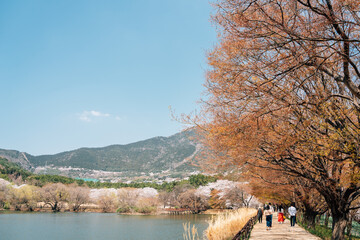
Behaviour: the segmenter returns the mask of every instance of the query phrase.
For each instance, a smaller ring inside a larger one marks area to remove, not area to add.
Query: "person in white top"
[[[267,229],[265,230],[270,230],[272,226],[272,216],[273,212],[268,205],[265,208],[264,214],[266,218],[266,223]]]
[[[291,227],[295,226],[296,220],[296,215],[297,211],[295,207],[295,203],[294,202],[290,204],[292,205],[288,208],[288,212],[290,216],[290,219]]]

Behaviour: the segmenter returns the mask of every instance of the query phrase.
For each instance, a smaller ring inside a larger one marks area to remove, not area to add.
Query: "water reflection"
[[[12,240],[24,239],[31,240],[43,240],[56,239],[79,240],[99,239],[106,240],[118,239],[131,240],[170,240],[183,239],[182,235],[184,231],[182,223],[189,222],[197,227],[200,236],[208,225],[206,221],[211,216],[207,215],[175,215],[145,216],[132,216],[109,213],[59,213],[55,214],[51,213],[38,213],[28,214],[24,213],[14,214],[4,213],[0,215],[0,227],[1,239]]]

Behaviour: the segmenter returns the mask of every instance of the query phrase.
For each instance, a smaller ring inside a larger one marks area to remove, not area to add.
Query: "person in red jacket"
[[[278,205],[278,223],[282,224],[283,222],[284,224],[284,210],[281,204],[279,207]]]

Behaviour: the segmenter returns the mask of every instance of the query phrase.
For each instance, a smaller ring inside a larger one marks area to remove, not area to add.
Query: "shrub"
[[[132,209],[128,206],[124,207],[120,207],[115,211],[118,213],[128,213],[132,212]]]
[[[7,202],[5,203],[3,208],[6,210],[9,210],[10,208],[10,204],[11,203]]]
[[[135,212],[146,214],[155,213],[157,209],[156,207],[152,206],[144,206],[142,207],[136,207],[134,208]]]

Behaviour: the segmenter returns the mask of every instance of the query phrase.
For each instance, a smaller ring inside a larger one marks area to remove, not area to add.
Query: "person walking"
[[[259,206],[257,213],[258,222],[261,223],[262,223],[263,213],[263,209]]]
[[[267,207],[266,205],[265,209],[264,214],[266,218],[266,228],[267,226],[266,230],[270,230],[272,226],[272,216],[273,212],[268,205]]]
[[[282,224],[283,222],[284,224],[284,210],[281,204],[280,206],[279,204],[278,209],[278,223]]]
[[[288,212],[290,216],[290,219],[291,227],[294,227],[296,222],[296,215],[297,211],[295,207],[295,203],[293,202],[292,202],[290,207],[288,208]]]

